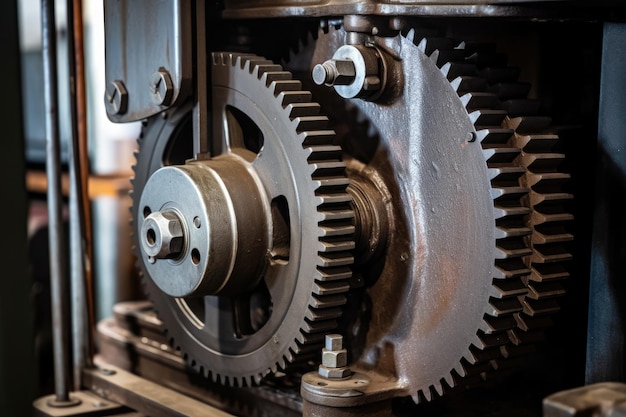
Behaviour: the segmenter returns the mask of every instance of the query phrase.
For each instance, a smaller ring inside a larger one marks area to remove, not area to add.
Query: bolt
[[[351,60],[339,59],[332,59],[324,62],[324,63],[315,65],[312,72],[313,81],[318,85],[324,84],[328,86],[337,85],[349,85],[354,81],[356,74],[356,70],[354,64]]]
[[[169,72],[163,68],[161,68],[152,75],[150,83],[152,100],[155,104],[166,106],[170,104],[173,93],[173,84]]]
[[[347,350],[343,346],[343,337],[338,334],[331,334],[325,336],[325,346],[322,351],[322,364],[319,366],[318,373],[322,377],[330,379],[342,379],[347,378],[352,374],[350,369],[347,365]]]
[[[325,336],[325,349],[330,351],[334,351],[343,349],[343,336],[339,334],[330,334]]]
[[[105,93],[105,105],[107,112],[111,115],[117,115],[126,113],[127,109],[128,97],[128,93],[123,82],[119,80],[115,80],[107,85]]]
[[[183,250],[184,242],[183,230],[181,221],[175,213],[170,211],[163,212],[154,212],[147,216],[141,228],[141,242],[143,250],[149,257],[160,258],[169,258],[178,255]]]

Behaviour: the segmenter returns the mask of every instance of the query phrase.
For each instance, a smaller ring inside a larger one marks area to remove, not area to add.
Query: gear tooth
[[[249,59],[247,56],[243,55],[237,55],[235,59],[233,66],[235,66],[243,70],[246,70],[250,71],[249,66]]]
[[[453,370],[450,373],[445,376],[442,380],[442,384],[444,392],[445,392],[452,389],[456,384],[456,383],[453,373],[452,375]]]
[[[436,383],[431,386],[431,390],[434,391],[432,397],[433,398],[439,397],[443,396],[444,392],[444,390],[441,382],[437,383]]]
[[[415,32],[414,28],[411,28],[406,35],[405,38],[411,42],[414,42],[415,38]]]
[[[461,363],[459,363],[454,367],[452,372],[456,374],[459,378],[462,378],[466,376],[467,374],[466,370],[465,369]],[[451,376],[454,378],[454,375]]]
[[[285,91],[280,93],[277,97],[283,108],[285,108],[289,105],[295,103],[303,103],[311,101],[311,93],[307,91]]]
[[[288,91],[292,92],[297,91],[301,91],[302,86],[300,81],[296,80],[275,80],[270,85],[270,90],[276,98],[280,93]]]
[[[430,387],[420,391],[425,401],[426,402],[430,402],[432,399],[432,394],[430,390]]]
[[[263,375],[261,374],[257,374],[253,376],[254,380],[254,384],[256,385],[260,385],[263,379]]]
[[[425,53],[426,53],[427,47],[427,40],[426,38],[422,38],[416,45],[418,48],[420,50]]]
[[[434,50],[429,56],[429,57],[434,64],[437,65],[439,58],[440,53],[439,50]]]

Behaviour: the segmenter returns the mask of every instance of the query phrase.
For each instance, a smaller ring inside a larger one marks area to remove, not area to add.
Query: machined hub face
[[[177,112],[164,119],[152,119],[144,131],[135,168],[133,217],[137,252],[146,290],[166,328],[173,345],[180,348],[191,366],[215,380],[228,385],[250,385],[272,372],[287,369],[290,365],[304,366],[321,351],[324,334],[336,329],[351,274],[354,226],[345,164],[341,161],[341,149],[333,144],[334,132],[327,127],[328,119],[319,114],[319,105],[310,101],[310,95],[278,65],[257,56],[216,52],[213,56],[212,80],[214,129],[211,146],[212,159],[174,164],[165,156],[179,153],[168,123],[179,123]],[[168,227],[181,224],[181,233],[172,233]],[[183,162],[192,156],[179,157]]]
[[[144,217],[137,220],[143,260],[149,276],[162,292],[172,297],[184,297],[214,295],[233,295],[245,293],[256,286],[265,267],[265,255],[269,251],[270,209],[267,200],[253,175],[247,168],[248,162],[234,154],[208,161],[199,161],[180,166],[163,167],[151,175],[143,191],[139,204]]]

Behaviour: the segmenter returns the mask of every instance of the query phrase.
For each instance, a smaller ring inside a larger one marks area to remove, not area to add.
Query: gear
[[[359,100],[349,100],[380,136],[378,148],[365,162],[372,166],[393,166],[399,191],[397,199],[407,206],[393,217],[397,220],[405,217],[408,230],[403,234],[397,224],[393,229],[385,269],[370,290],[373,299],[371,316],[389,316],[386,321],[371,322],[370,328],[387,328],[386,333],[370,332],[367,347],[360,360],[366,363],[379,360],[380,351],[393,354],[396,374],[406,382],[416,402],[427,401],[456,385],[469,385],[510,363],[504,359],[525,352],[547,324],[547,314],[556,311],[554,297],[563,293],[557,281],[568,276],[563,262],[570,258],[563,244],[573,238],[563,225],[571,219],[564,206],[571,195],[561,191],[569,176],[559,170],[563,156],[552,151],[559,137],[545,132],[551,120],[537,116],[538,102],[526,99],[529,86],[517,81],[518,69],[503,66],[502,56],[479,45],[472,45],[446,38],[418,37],[413,29],[395,38],[379,40],[403,62],[404,95],[381,111],[377,104]],[[316,42],[305,46],[284,65],[293,72],[310,73],[314,65],[329,59],[343,43],[344,30],[320,31]],[[328,115],[340,125],[346,120],[345,114],[337,115],[348,107],[327,94],[329,89],[310,87],[334,113]],[[385,300],[399,293],[385,290],[394,280],[405,295],[396,314],[382,313],[387,307]],[[394,267],[407,259],[394,260],[397,254],[413,253],[414,264],[405,270],[411,280],[403,283]],[[354,149],[355,138],[346,134],[343,149]],[[336,126],[337,131],[353,131],[353,127]],[[406,234],[409,246],[396,243]],[[489,242],[490,249],[479,244]],[[367,144],[367,137],[357,139]]]
[[[132,214],[135,249],[146,290],[166,328],[171,343],[182,350],[190,366],[223,384],[239,386],[253,385],[270,373],[304,364],[321,350],[324,335],[336,329],[351,274],[354,225],[341,149],[333,144],[334,132],[327,127],[327,117],[319,115],[319,107],[288,72],[260,56],[228,53],[214,53],[212,62],[214,135],[212,141],[213,158],[185,162],[191,155],[189,107],[175,110],[165,118],[152,118],[147,123],[140,141],[135,170]],[[150,248],[163,234],[168,236],[166,248]],[[182,232],[170,233],[163,218],[181,227]],[[171,241],[183,235],[184,245],[176,240],[175,252]],[[175,274],[184,267],[184,278]],[[215,237],[215,229],[224,231]]]

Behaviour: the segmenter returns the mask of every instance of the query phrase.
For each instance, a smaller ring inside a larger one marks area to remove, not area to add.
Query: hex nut
[[[166,212],[153,212],[145,219],[141,229],[141,242],[144,252],[149,256],[157,258],[165,258],[177,255],[183,250],[184,242],[184,237],[182,223],[178,216],[173,212],[164,211]]]
[[[329,350],[324,348],[322,351],[322,362],[323,366],[330,368],[339,368],[347,366],[348,362],[347,357],[347,349],[335,350]]]
[[[329,379],[345,379],[351,377],[352,373],[349,367],[329,368],[321,364],[318,369],[318,374],[322,377]]]

